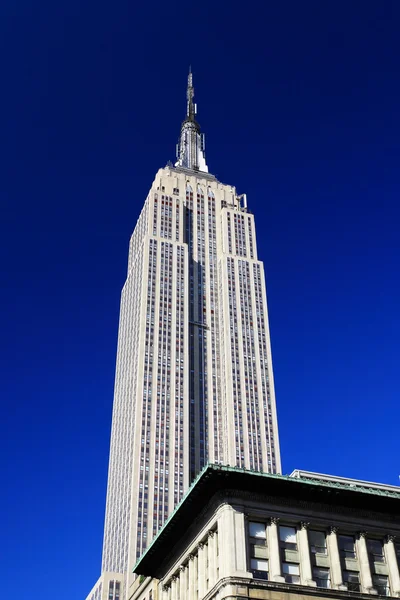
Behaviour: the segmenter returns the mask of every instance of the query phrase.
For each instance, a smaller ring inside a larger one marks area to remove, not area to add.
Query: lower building
[[[200,474],[152,543],[133,568],[138,576],[128,591],[129,600],[243,600],[251,598],[274,600],[295,600],[307,598],[360,598],[369,595],[400,597],[400,488],[294,470],[291,476],[282,476],[217,465],[208,465]]]

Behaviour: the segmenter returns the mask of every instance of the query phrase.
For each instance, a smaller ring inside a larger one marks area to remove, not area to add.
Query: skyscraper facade
[[[94,600],[119,600],[129,587],[132,567],[183,496],[196,475],[209,462],[273,473],[280,472],[280,457],[263,262],[258,260],[254,217],[248,209],[246,195],[238,195],[233,186],[223,184],[210,174],[206,163],[204,137],[197,122],[192,77],[190,72],[187,90],[187,113],[182,125],[177,151],[177,162],[158,170],[130,240],[127,278],[122,290],[102,566],[102,576],[87,598]]]

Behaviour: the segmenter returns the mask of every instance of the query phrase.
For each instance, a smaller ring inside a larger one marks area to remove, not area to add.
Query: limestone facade
[[[372,595],[400,597],[399,562],[400,558],[400,487],[383,494],[378,490],[355,490],[346,485],[338,487],[329,482],[307,482],[307,486],[288,477],[264,475],[258,492],[257,475],[242,470],[243,478],[237,477],[240,470],[218,467],[218,472],[211,472],[211,479],[218,480],[218,473],[227,473],[226,487],[214,493],[211,485],[209,496],[202,500],[203,508],[197,516],[194,510],[195,498],[190,501],[191,491],[136,567],[136,573],[142,574],[142,581],[127,593],[130,600],[150,600],[149,591],[153,600],[211,600],[255,598],[289,600],[294,596],[332,597],[336,598]],[[184,527],[192,511],[192,525]],[[236,471],[235,478],[229,476]]]

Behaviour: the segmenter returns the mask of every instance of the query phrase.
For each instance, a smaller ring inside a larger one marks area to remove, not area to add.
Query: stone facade
[[[153,600],[211,600],[255,598],[287,600],[301,596],[344,598],[369,595],[400,597],[399,562],[400,558],[400,510],[400,488],[384,489],[335,484],[331,481],[301,481],[288,477],[255,474],[244,470],[210,466],[204,473],[207,479],[198,481],[135,568],[135,572],[146,577],[127,593],[130,600],[149,600],[150,585]]]

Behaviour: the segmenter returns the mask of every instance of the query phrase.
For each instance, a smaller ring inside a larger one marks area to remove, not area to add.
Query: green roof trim
[[[196,485],[197,483],[202,477],[207,470],[211,467],[218,467],[218,465],[208,463],[199,473],[191,484],[181,500],[176,506],[174,510],[168,518],[162,527],[158,532],[156,536],[146,550],[136,562],[132,570],[133,573],[135,573],[135,569],[136,567],[146,555],[150,550],[167,526],[186,499],[190,494],[192,490]]]

